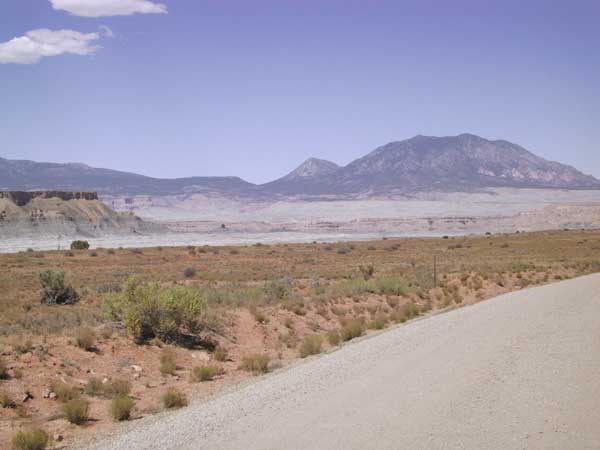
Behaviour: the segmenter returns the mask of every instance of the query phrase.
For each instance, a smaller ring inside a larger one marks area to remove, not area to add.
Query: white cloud
[[[104,37],[111,38],[115,36],[115,35],[112,29],[105,25],[100,25],[99,28],[101,32]]]
[[[7,42],[0,43],[0,63],[31,64],[38,62],[43,57],[55,56],[63,54],[67,54],[86,55],[94,53],[99,47],[93,43],[100,38],[99,33],[90,33],[86,34],[71,30],[59,30],[55,31],[47,29],[38,29],[27,32],[24,36],[16,37]]]
[[[148,0],[49,0],[55,10],[63,10],[75,16],[90,17],[116,16],[129,15],[137,13],[167,13],[167,7],[163,4]]]

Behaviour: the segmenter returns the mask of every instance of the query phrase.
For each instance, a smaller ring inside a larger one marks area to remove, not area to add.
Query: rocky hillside
[[[106,204],[99,200],[95,192],[77,192],[45,191],[37,192],[5,191],[0,193],[0,238],[48,235],[61,236],[100,236],[106,234],[127,234],[145,232],[159,231],[160,227],[143,221],[139,218],[129,213],[118,213],[109,208]]]
[[[101,196],[110,198],[143,195],[159,196],[199,194],[221,197],[251,199],[271,199],[283,196],[308,197],[321,196],[354,197],[382,196],[427,191],[468,191],[491,187],[582,189],[600,189],[600,181],[569,166],[543,159],[515,144],[502,140],[489,140],[470,134],[463,134],[458,136],[446,137],[419,136],[385,145],[343,167],[321,159],[311,158],[287,175],[270,183],[255,185],[236,177],[194,177],[174,179],[160,179],[106,169],[98,169],[80,164],[60,164],[0,159],[0,189],[26,190],[39,189],[92,190],[99,192]]]
[[[23,160],[11,160],[0,158],[0,190],[54,190],[77,191],[95,191],[101,195],[112,194],[145,194],[164,195],[188,192],[227,192],[232,194],[251,191],[255,186],[236,177],[192,177],[173,179],[159,179],[132,173],[100,168],[94,168],[83,164],[73,163],[64,164],[52,163],[45,163]]]

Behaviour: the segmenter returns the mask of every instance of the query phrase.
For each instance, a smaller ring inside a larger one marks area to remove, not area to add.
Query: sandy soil
[[[111,438],[85,448],[97,450],[193,450],[210,449],[233,450],[367,449],[389,450],[401,448],[440,449],[595,449],[600,441],[600,411],[597,407],[600,390],[600,361],[596,356],[600,350],[600,274],[508,294],[475,305],[410,323],[345,346],[339,350],[276,373],[208,402],[199,402],[179,412],[141,421]]]

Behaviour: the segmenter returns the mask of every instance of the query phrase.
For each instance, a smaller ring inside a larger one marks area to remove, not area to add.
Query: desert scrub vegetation
[[[327,333],[327,338],[328,342],[331,346],[335,346],[339,345],[341,341],[341,337],[339,332],[336,330],[332,330]]]
[[[165,409],[169,409],[180,408],[188,405],[188,401],[186,395],[174,388],[169,388],[161,397],[161,401]]]
[[[110,414],[114,421],[119,421],[130,420],[132,412],[135,406],[135,401],[131,397],[124,395],[120,395],[112,399],[110,405]]]
[[[89,249],[90,246],[88,241],[82,240],[76,240],[71,242],[70,247],[71,250],[85,250]]]
[[[345,324],[342,328],[340,332],[341,339],[344,341],[349,341],[355,338],[359,337],[363,335],[365,330],[364,321],[357,319],[352,319]]]
[[[212,381],[216,377],[224,374],[225,372],[221,366],[213,365],[194,367],[191,372],[190,377],[190,381],[195,383],[200,382]]]
[[[245,370],[251,372],[255,374],[266,373],[269,371],[270,358],[268,355],[260,354],[255,354],[243,357],[240,365],[240,369]]]
[[[0,380],[6,380],[10,377],[9,376],[8,366],[4,359],[0,355]]]
[[[75,335],[75,342],[78,347],[86,351],[90,352],[95,350],[96,338],[94,331],[92,329],[85,327],[78,329]]]
[[[213,353],[213,358],[217,361],[222,362],[227,361],[228,357],[228,352],[227,348],[221,345],[220,345],[215,348],[215,349]]]
[[[308,356],[317,354],[321,353],[322,347],[322,337],[318,335],[311,335],[305,337],[299,349],[300,358],[304,358]]]
[[[72,400],[80,398],[81,394],[81,390],[77,387],[61,381],[50,384],[52,392],[56,395],[57,400],[64,403],[68,402]]]
[[[8,393],[4,392],[0,392],[0,406],[5,409],[11,409],[16,407],[16,403],[14,400]]]
[[[73,399],[63,404],[62,409],[63,413],[68,421],[73,424],[77,425],[81,425],[89,420],[89,412],[90,404],[87,400],[76,398],[78,399]]]
[[[160,367],[159,367],[161,374],[166,375],[174,375],[177,369],[177,357],[176,353],[173,349],[167,348],[161,352],[160,359]]]
[[[134,278],[129,278],[123,286],[122,292],[111,296],[105,301],[110,317],[123,322],[127,330],[133,337],[137,343],[144,343],[153,338],[158,338],[166,342],[181,342],[186,335],[196,335],[202,328],[201,316],[206,305],[199,290],[183,286],[163,287],[158,283],[143,283]]]
[[[47,448],[49,441],[49,436],[45,431],[39,428],[33,428],[28,430],[20,431],[15,435],[12,441],[13,447],[16,450],[44,450]]]
[[[40,296],[41,303],[48,304],[58,304],[60,305],[73,304],[79,301],[79,295],[72,286],[65,284],[65,273],[62,271],[56,271],[48,269],[39,272],[39,279],[41,287]]]

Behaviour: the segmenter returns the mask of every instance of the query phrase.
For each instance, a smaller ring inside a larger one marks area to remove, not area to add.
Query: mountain
[[[443,190],[463,191],[489,187],[550,188],[581,189],[600,188],[600,181],[569,166],[543,159],[515,144],[502,140],[491,141],[471,134],[462,134],[458,136],[444,137],[417,136],[406,140],[387,144],[337,170],[324,175],[310,178],[310,187],[300,184],[295,191],[287,184],[285,194],[307,195],[381,195],[422,191]],[[266,184],[265,189],[272,188]]]
[[[463,191],[493,187],[581,189],[600,189],[600,181],[569,166],[546,160],[517,145],[504,140],[489,140],[470,134],[462,134],[458,136],[442,137],[418,136],[405,140],[387,144],[343,167],[322,159],[310,158],[289,174],[277,180],[261,185],[255,185],[236,177],[195,177],[172,179],[162,179],[113,170],[93,168],[82,164],[62,164],[0,159],[0,190],[33,190],[48,189],[86,191],[96,191],[102,196],[137,195],[162,195],[200,193],[223,196],[267,199],[283,196],[315,197],[320,196],[352,197],[357,196],[390,195],[432,190]]]
[[[24,160],[11,160],[0,158],[0,190],[42,190],[46,189],[57,190],[94,191],[102,195],[116,195],[125,194],[129,195],[142,194],[164,195],[188,192],[214,192],[243,193],[251,191],[256,186],[237,177],[193,177],[173,179],[164,179],[154,178],[132,173],[100,168],[94,168],[83,164],[73,163],[64,164],[52,163],[42,163]]]
[[[296,193],[300,192],[305,194],[318,193],[321,187],[319,181],[336,172],[340,169],[340,166],[330,161],[316,158],[309,158],[294,170],[283,177],[271,182],[265,184],[261,186],[262,190],[281,194],[290,193]]]

